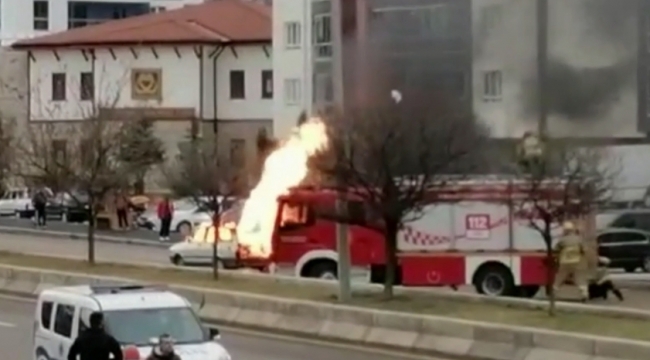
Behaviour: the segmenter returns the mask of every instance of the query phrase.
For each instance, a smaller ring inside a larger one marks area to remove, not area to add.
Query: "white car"
[[[174,232],[191,233],[192,229],[202,223],[206,222],[210,222],[212,218],[207,209],[196,204],[195,200],[189,199],[181,199],[173,202],[174,211],[170,228]],[[156,208],[152,208],[144,212],[137,220],[138,225],[159,232],[161,223],[158,217]]]
[[[174,244],[169,248],[170,254],[170,261],[174,264],[179,266],[190,265],[209,265],[213,264],[213,254],[214,250],[213,246],[215,237],[215,229],[211,222],[206,222],[197,227],[192,236],[187,237],[184,241]],[[236,259],[237,243],[232,230],[221,230],[230,232],[230,236],[221,235],[217,247],[217,256],[219,260],[219,266],[226,268],[234,268],[236,265]]]
[[[0,200],[0,215],[14,215],[18,217],[33,217],[34,211],[32,204],[32,192],[27,188],[15,188],[13,189],[9,189]]]
[[[220,344],[218,331],[203,327],[187,299],[164,289],[139,285],[117,286],[103,286],[82,285],[76,286],[51,288],[44,290],[39,294],[35,316],[33,339],[33,360],[65,359],[74,340],[80,333],[89,327],[89,317],[92,312],[100,311],[104,314],[105,328],[124,347],[136,347],[142,360],[149,355],[158,337],[163,334],[169,334],[175,341],[174,349],[183,360],[231,360],[230,353]]]

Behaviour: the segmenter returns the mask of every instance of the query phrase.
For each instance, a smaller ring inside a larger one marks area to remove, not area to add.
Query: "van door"
[[[73,330],[76,330],[75,321],[75,308],[74,306],[62,303],[57,303],[53,327],[53,334],[52,334],[56,347],[53,354],[51,354],[52,358],[59,359],[66,359],[70,347],[74,339],[74,335]]]
[[[54,303],[51,301],[42,301],[38,306],[36,316],[34,320],[34,330],[33,339],[34,353],[37,360],[42,360],[51,359],[56,352],[56,342],[52,336],[54,315]]]

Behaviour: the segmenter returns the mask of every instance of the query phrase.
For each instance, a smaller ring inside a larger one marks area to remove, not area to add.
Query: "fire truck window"
[[[284,228],[289,227],[293,227],[306,224],[307,222],[307,208],[298,204],[284,204],[281,222],[280,226]]]

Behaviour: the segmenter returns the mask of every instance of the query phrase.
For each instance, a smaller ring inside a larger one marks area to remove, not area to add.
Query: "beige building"
[[[189,140],[191,134],[207,139],[217,139],[220,157],[245,170],[255,165],[256,136],[263,129],[270,134],[272,126],[273,77],[271,55],[271,10],[266,5],[234,1],[215,1],[170,11],[117,20],[17,42],[12,47],[27,56],[28,90],[26,97],[27,113],[25,117],[31,126],[54,123],[63,127],[86,120],[93,114],[103,114],[118,119],[130,118],[135,113],[155,121],[156,134],[165,144],[167,158],[173,159],[179,150],[179,145]],[[149,189],[161,186],[160,174],[152,174],[147,185]]]

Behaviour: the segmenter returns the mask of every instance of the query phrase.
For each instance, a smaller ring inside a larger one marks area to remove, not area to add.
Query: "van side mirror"
[[[209,336],[213,341],[217,341],[221,339],[221,335],[219,330],[216,328],[211,327],[209,328],[208,329]]]
[[[203,329],[204,333],[208,339],[215,341],[217,341],[221,339],[221,335],[219,330],[217,328],[204,326]]]

